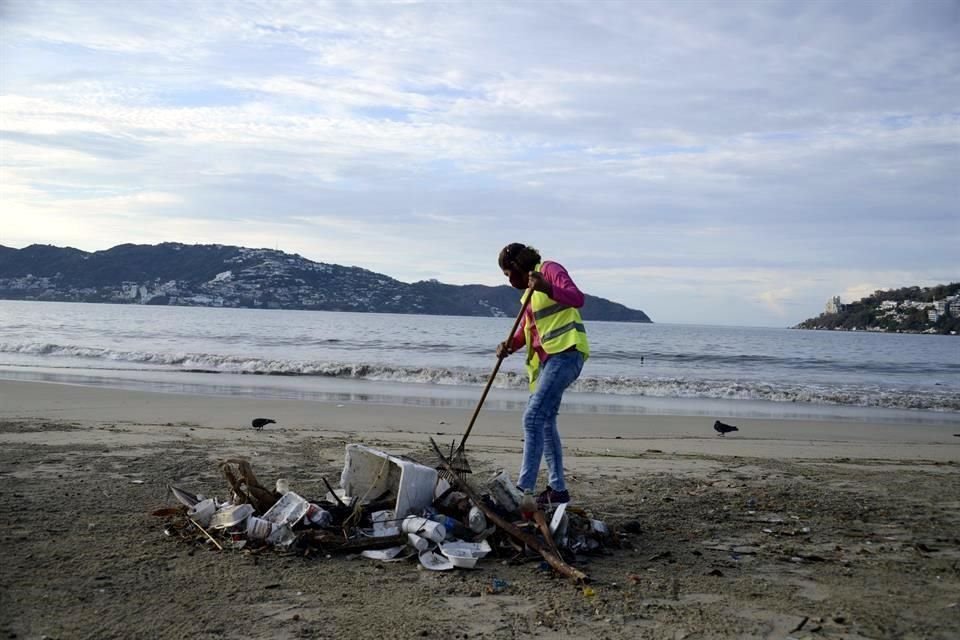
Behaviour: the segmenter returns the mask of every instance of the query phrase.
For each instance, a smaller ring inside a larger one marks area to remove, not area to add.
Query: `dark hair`
[[[539,253],[535,248],[519,243],[511,243],[503,248],[500,253],[498,259],[498,263],[501,269],[525,272],[532,270],[535,266],[541,262],[541,257]]]

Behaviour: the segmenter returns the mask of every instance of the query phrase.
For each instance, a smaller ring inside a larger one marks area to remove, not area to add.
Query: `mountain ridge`
[[[154,245],[121,244],[101,251],[87,252],[75,248],[35,244],[18,250],[0,245],[0,299],[287,309],[472,316],[512,316],[518,307],[519,292],[509,286],[453,285],[431,280],[408,283],[360,267],[318,262],[279,250],[216,244],[161,243]],[[645,313],[606,299],[586,294],[583,319],[648,323],[652,322]]]

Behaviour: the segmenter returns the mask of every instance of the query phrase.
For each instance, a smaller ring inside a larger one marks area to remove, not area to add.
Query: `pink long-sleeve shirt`
[[[563,266],[556,262],[544,261],[539,272],[552,289],[551,299],[560,304],[580,309],[584,303],[584,295],[579,289]],[[537,329],[534,322],[532,309],[528,306],[517,331],[512,338],[510,347],[512,351],[516,351],[525,345],[524,327],[529,323],[531,327],[531,336],[532,346],[538,353],[541,363],[546,361],[549,357],[542,347]]]

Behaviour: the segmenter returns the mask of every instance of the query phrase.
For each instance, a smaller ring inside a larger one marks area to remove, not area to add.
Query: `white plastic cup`
[[[441,524],[426,518],[414,516],[409,516],[402,521],[402,531],[406,533],[412,533],[432,541],[438,544],[444,541],[446,537],[446,528]]]
[[[210,498],[201,501],[188,510],[188,516],[195,521],[202,527],[207,527],[216,510],[216,505],[214,499]]]
[[[428,550],[431,546],[430,541],[414,533],[408,533],[407,537],[410,545],[420,552]]]
[[[250,516],[247,521],[247,537],[250,539],[256,539],[260,540],[265,539],[269,536],[273,529],[272,523],[255,516]]]

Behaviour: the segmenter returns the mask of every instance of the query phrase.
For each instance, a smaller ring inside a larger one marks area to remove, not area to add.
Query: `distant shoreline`
[[[186,304],[166,302],[125,302],[114,300],[95,300],[16,298],[6,297],[0,294],[0,301],[12,302],[113,305],[128,307],[160,307],[223,309],[227,310],[232,309],[262,311],[288,311],[342,313],[360,313],[374,315],[397,315],[412,316],[419,315],[435,317],[488,318],[509,318],[507,314],[490,315],[458,313],[432,313],[421,310],[411,310],[407,311],[397,310],[386,311],[351,308],[322,308],[310,307],[226,305],[194,304]],[[584,318],[590,322],[620,322],[634,324],[656,324],[650,319],[601,319],[588,317]]]
[[[885,329],[878,327],[871,327],[864,329],[836,327],[832,328],[822,327],[804,327],[797,325],[798,326],[787,327],[792,330],[807,331],[841,332],[854,333],[872,333],[895,334],[924,335],[950,335],[954,336],[958,335],[956,331],[944,332],[943,333],[931,330],[901,330],[903,329],[891,330]]]

